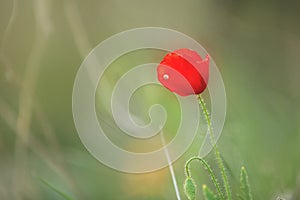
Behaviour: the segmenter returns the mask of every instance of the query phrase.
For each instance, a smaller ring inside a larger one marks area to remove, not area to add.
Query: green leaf
[[[188,199],[190,200],[194,200],[196,199],[195,194],[196,196],[196,186],[192,178],[188,177],[185,181],[184,188],[185,193]]]
[[[218,198],[214,193],[214,192],[209,189],[206,185],[204,185],[202,186],[203,192],[203,194],[205,198],[205,200],[218,200]]]
[[[240,184],[241,194],[242,192],[241,197],[241,199],[248,200],[253,200],[252,196],[249,182],[248,177],[247,171],[246,171],[245,167],[242,167],[241,169],[240,178],[240,182],[241,186]]]
[[[73,198],[63,192],[51,184],[47,181],[41,178],[39,178],[42,183],[46,185],[49,189],[53,191],[62,197],[67,200],[73,200]]]

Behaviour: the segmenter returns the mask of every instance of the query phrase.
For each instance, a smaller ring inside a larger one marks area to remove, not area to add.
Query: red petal
[[[207,86],[209,75],[209,56],[207,55],[203,61],[200,55],[196,52],[188,49],[179,49],[166,55],[159,65],[157,69],[158,76],[158,80],[167,88],[171,91],[176,93],[182,96],[185,96],[195,94],[199,94],[203,92]],[[168,75],[168,79],[164,79],[164,75]]]

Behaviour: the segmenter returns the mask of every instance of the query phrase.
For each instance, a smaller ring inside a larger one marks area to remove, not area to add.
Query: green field
[[[47,200],[72,198],[70,199],[133,200],[164,200],[176,199],[171,177],[168,168],[145,174],[135,174],[123,173],[109,168],[99,162],[88,152],[79,139],[72,116],[72,91],[76,73],[84,59],[95,46],[112,35],[132,28],[153,26],[169,28],[182,32],[198,41],[207,50],[218,66],[225,84],[227,99],[227,116],[222,134],[218,141],[218,146],[226,165],[230,183],[233,191],[238,191],[240,170],[242,166],[246,166],[254,200],[275,199],[279,197],[292,200],[300,200],[300,67],[300,14],[299,10],[300,4],[296,1],[244,1],[194,0],[180,1],[176,0],[152,1],[139,0],[75,1],[67,0],[59,1],[43,0],[23,1],[15,0],[7,1],[1,0],[0,5],[0,195],[0,200],[39,199]],[[145,141],[132,140],[122,134],[108,113],[110,99],[113,87],[124,73],[135,66],[149,62],[160,62],[166,52],[152,49],[145,49],[127,53],[112,63],[100,81],[97,89],[96,102],[97,113],[100,123],[105,123],[108,138],[126,150],[145,152],[159,148],[160,144],[154,138],[145,145]],[[172,139],[180,121],[180,111],[175,96],[160,86],[146,86],[136,91],[133,97],[139,99],[140,103],[130,106],[138,108],[139,112],[135,114],[145,120],[149,120],[147,113],[151,105],[159,103],[165,106],[169,116],[164,131],[168,140]],[[183,156],[173,164],[182,199],[185,199],[183,184],[185,179],[184,164],[189,158],[198,153],[199,137]],[[213,185],[206,172],[199,164],[193,163],[191,169],[198,188],[196,195],[197,199],[204,199],[200,185],[204,184],[213,189]],[[212,152],[206,158],[220,179],[214,157]],[[200,127],[198,135],[205,131],[205,127]],[[208,90],[204,94],[205,99],[209,99]]]

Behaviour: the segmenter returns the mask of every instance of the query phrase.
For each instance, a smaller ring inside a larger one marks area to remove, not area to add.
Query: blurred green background
[[[300,199],[300,110],[299,106],[300,94],[299,86],[300,82],[300,24],[299,3],[292,1],[273,0],[265,1],[243,1],[197,0],[177,1],[173,0],[155,1],[130,0],[126,1],[73,1],[69,0],[59,1],[43,0],[25,1],[13,0],[9,1],[1,0],[0,5],[0,152],[0,199],[63,199],[41,181],[42,179],[76,199],[137,199],[141,200],[158,199],[175,199],[175,194],[168,169],[142,175],[121,173],[107,167],[98,162],[89,154],[80,141],[73,122],[71,105],[73,83],[78,69],[83,60],[96,45],[113,34],[136,27],[155,26],[170,28],[184,33],[195,39],[205,47],[219,67],[224,80],[228,99],[226,123],[218,144],[228,166],[233,189],[237,188],[239,169],[243,164],[247,168],[255,200],[275,199],[279,196],[291,199]],[[98,86],[104,88],[102,95],[107,96],[117,79],[126,69],[115,67],[119,65],[130,67],[148,61],[159,62],[164,53],[156,51],[143,51],[128,55],[116,62],[113,70],[107,72],[106,77],[110,81]],[[169,138],[176,129],[178,121],[178,109],[172,95],[149,88],[144,88],[147,92],[137,92],[136,97],[149,104],[163,93],[165,98],[160,99],[174,112],[166,128]],[[183,164],[191,156],[198,151],[192,148],[173,165],[180,187],[184,180]],[[195,163],[191,168],[199,188],[204,183],[210,185],[210,181],[204,170]],[[215,167],[213,158],[210,154],[206,159]],[[129,150],[137,148],[126,143]],[[202,198],[202,193],[197,191],[198,199]],[[181,197],[185,199],[181,186]],[[101,105],[97,112],[101,113]]]

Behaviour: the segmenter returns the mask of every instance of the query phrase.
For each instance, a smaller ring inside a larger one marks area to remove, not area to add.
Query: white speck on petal
[[[164,74],[163,77],[166,81],[167,80],[169,79],[169,75],[168,74]]]

